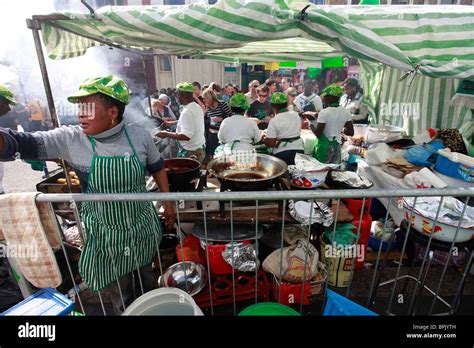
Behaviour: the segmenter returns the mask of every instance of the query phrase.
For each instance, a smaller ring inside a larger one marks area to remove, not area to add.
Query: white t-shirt
[[[201,107],[195,102],[190,102],[192,103],[187,104],[183,110],[178,121],[176,129],[176,133],[185,135],[191,140],[187,141],[179,141],[180,145],[186,150],[193,151],[200,149],[205,143],[204,120],[204,114]]]
[[[305,107],[311,104],[314,104],[315,110],[317,112],[322,110],[323,106],[321,98],[317,95],[313,93],[309,96],[305,96],[304,93],[300,93],[295,99],[294,104],[296,106],[296,110],[294,111],[303,112]]]
[[[300,137],[301,133],[301,120],[297,112],[291,111],[286,111],[288,112],[279,113],[273,118],[270,121],[266,132],[267,138],[275,139],[280,139]],[[273,148],[273,152],[274,154],[285,151],[292,150],[304,150],[303,140],[301,139],[290,142],[281,142],[277,148]]]
[[[253,143],[259,142],[261,139],[261,135],[256,123],[252,120],[242,115],[234,115],[222,121],[218,134],[219,141],[225,145],[223,150],[227,153],[230,153],[233,143],[234,145],[232,152],[239,150],[253,150]]]
[[[339,107],[328,107],[320,111],[316,122],[319,123],[324,123],[325,127],[323,132],[330,141],[335,137],[338,143],[341,143],[341,133],[346,122],[351,121],[352,119],[350,112],[340,105]]]

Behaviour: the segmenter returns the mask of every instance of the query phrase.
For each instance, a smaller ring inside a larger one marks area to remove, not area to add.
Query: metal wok
[[[207,167],[210,174],[214,175],[226,189],[233,191],[246,191],[265,190],[273,186],[276,179],[282,175],[287,171],[287,164],[283,161],[273,156],[261,154],[256,154],[257,159],[255,167],[242,169],[238,168],[225,156],[217,158],[209,162]]]
[[[173,187],[180,185],[189,183],[200,176],[200,169],[201,163],[193,159],[187,158],[171,158],[164,160],[164,167],[168,178],[169,184]]]

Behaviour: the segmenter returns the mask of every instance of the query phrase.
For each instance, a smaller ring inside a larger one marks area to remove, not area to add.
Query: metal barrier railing
[[[363,213],[369,198],[388,198],[387,210],[382,239],[386,232],[389,214],[392,208],[403,209],[400,205],[394,204],[399,197],[415,197],[409,215],[409,221],[412,221],[418,197],[441,197],[435,218],[430,231],[435,231],[444,198],[450,196],[459,198],[465,197],[464,206],[452,241],[445,244],[449,249],[447,261],[443,266],[435,292],[428,288],[433,298],[427,314],[433,314],[437,298],[450,309],[445,314],[452,314],[457,311],[462,293],[464,282],[468,276],[469,269],[472,264],[472,244],[466,249],[469,255],[458,286],[453,294],[454,298],[450,304],[439,295],[452,253],[457,246],[456,239],[461,227],[461,222],[466,212],[470,197],[474,196],[474,189],[468,188],[454,189],[351,190],[284,191],[244,192],[147,193],[143,194],[39,194],[36,200],[40,202],[47,202],[54,211],[52,203],[69,202],[78,226],[79,234],[87,244],[87,234],[83,230],[81,215],[78,204],[86,202],[148,201],[153,202],[175,201],[177,216],[177,230],[181,231],[184,202],[202,202],[202,209],[195,212],[202,214],[205,242],[206,261],[209,266],[209,249],[208,228],[210,212],[206,207],[206,202],[221,201],[227,202],[229,206],[224,222],[230,224],[230,234],[228,242],[232,245],[232,313],[237,315],[236,280],[234,246],[236,242],[234,232],[236,210],[234,204],[240,201],[254,201],[255,217],[255,240],[257,259],[259,250],[259,228],[262,223],[261,212],[264,207],[262,202],[271,201],[281,202],[278,212],[281,216],[280,236],[274,236],[280,242],[280,249],[284,248],[285,224],[289,223],[285,217],[288,201],[310,200],[311,204],[310,214],[313,214],[314,202],[330,199],[335,201],[334,220],[332,231],[334,238],[341,209],[341,200],[348,198],[363,200],[360,216],[354,216],[359,222],[357,229],[357,243],[360,237]],[[415,280],[415,285],[410,297],[408,312],[403,314],[417,314],[425,283],[433,255],[430,251],[434,233],[429,234],[423,259],[417,276],[400,276],[410,235],[413,229],[412,224],[408,224],[404,238],[395,278],[387,282],[380,282],[387,264],[387,258],[395,233],[390,240],[388,249],[382,261],[382,242],[380,244],[370,280],[367,302],[361,304],[370,308],[374,303],[378,289],[382,286],[392,284],[387,309],[379,314],[390,314],[398,282],[404,278],[403,293],[407,288],[407,279]],[[62,240],[62,248],[80,309],[87,315],[64,242]],[[213,301],[211,268],[207,267],[210,315],[214,315],[216,305]],[[358,276],[355,270],[355,253],[352,260],[349,281],[344,295],[350,299],[354,278]],[[308,262],[308,250],[306,250],[301,295],[303,300],[306,283],[311,281],[306,273]],[[255,270],[255,289],[253,299],[256,304],[259,300],[259,271],[258,266]],[[324,291],[322,296],[321,311],[325,308],[326,291],[330,285],[326,276],[323,287]],[[122,306],[127,308],[119,280],[116,275],[117,286]],[[107,315],[101,291],[97,293],[103,314]],[[158,266],[161,274],[163,274],[160,251],[157,244]],[[283,253],[280,253],[280,281],[283,273]],[[145,292],[137,263],[138,275],[141,293]],[[311,243],[311,224],[307,228],[307,244]],[[276,299],[281,301],[281,281]],[[300,302],[299,311],[303,313],[303,301]],[[183,250],[183,240],[179,239]],[[328,275],[332,271],[329,264]],[[62,225],[58,219],[59,228]],[[183,253],[182,262],[185,262]]]

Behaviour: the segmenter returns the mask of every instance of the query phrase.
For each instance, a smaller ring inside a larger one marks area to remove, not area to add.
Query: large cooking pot
[[[187,158],[171,158],[164,160],[164,167],[168,178],[169,184],[173,187],[189,183],[200,176],[200,169],[201,163],[193,159]]]
[[[287,164],[283,161],[273,156],[262,154],[256,154],[257,159],[255,167],[242,169],[237,168],[234,164],[229,162],[228,156],[223,156],[210,161],[207,166],[210,173],[216,177],[228,189],[232,191],[246,191],[265,190],[273,186],[275,180],[287,171]]]

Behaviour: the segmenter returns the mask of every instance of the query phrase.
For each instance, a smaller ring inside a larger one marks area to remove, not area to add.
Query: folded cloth
[[[38,209],[35,199],[38,192],[30,192],[26,193],[8,194],[0,196],[0,221],[7,244],[7,253],[9,258],[14,258],[18,266],[20,271],[30,283],[39,288],[56,287],[62,283],[62,278],[52,247],[60,245],[60,238],[57,227],[53,222],[52,218],[52,214],[48,206],[44,204]],[[48,232],[51,242],[48,239],[46,231]],[[43,224],[41,220],[50,222]]]
[[[50,245],[53,250],[59,250],[61,246],[61,233],[58,227],[54,213],[50,208],[48,203],[44,202],[35,202],[39,215],[41,223],[46,234],[48,241]],[[0,240],[5,240],[2,230],[2,226],[0,223]],[[36,192],[30,193],[35,197],[39,194]]]
[[[390,168],[394,171],[397,171],[404,174],[401,176],[394,175],[398,177],[402,177],[405,175],[415,171],[419,171],[425,167],[418,166],[413,164],[409,162],[402,156],[397,156],[399,157],[393,157],[388,159],[385,163],[385,167],[386,169]]]

